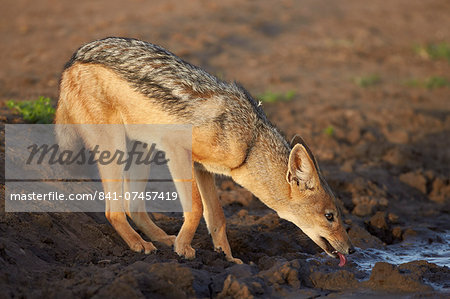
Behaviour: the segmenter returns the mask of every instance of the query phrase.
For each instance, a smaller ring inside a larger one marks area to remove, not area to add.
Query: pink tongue
[[[347,260],[347,259],[342,253],[338,252],[337,254],[338,254],[340,261],[339,266],[342,267],[346,264]]]

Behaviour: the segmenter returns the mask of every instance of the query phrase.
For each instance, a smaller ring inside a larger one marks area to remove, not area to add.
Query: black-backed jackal
[[[337,207],[335,198],[320,172],[316,160],[303,140],[296,136],[290,145],[268,120],[258,104],[245,89],[234,83],[226,83],[158,46],[138,40],[125,38],[106,38],[82,46],[65,66],[60,87],[60,96],[55,120],[55,124],[192,124],[192,153],[194,180],[192,184],[192,210],[184,213],[184,222],[178,236],[170,236],[154,224],[145,211],[137,212],[127,211],[124,203],[122,212],[113,211],[106,207],[106,217],[133,251],[149,253],[156,249],[152,243],[144,240],[128,223],[127,216],[152,240],[172,245],[178,254],[187,258],[195,258],[195,251],[191,246],[191,241],[203,214],[215,247],[223,251],[228,260],[241,263],[241,259],[233,258],[226,234],[225,218],[215,190],[214,173],[224,174],[250,191],[281,217],[294,223],[329,255],[341,259],[341,264],[345,264],[345,255],[354,251],[341,219],[341,213]],[[121,186],[104,180],[103,186],[106,190],[121,192]],[[63,140],[68,136],[60,134],[59,138]],[[169,171],[177,171],[175,164]]]

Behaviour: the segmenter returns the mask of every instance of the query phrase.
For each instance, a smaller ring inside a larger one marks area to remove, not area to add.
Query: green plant
[[[408,80],[403,83],[407,86],[416,87],[420,87],[430,89],[441,88],[446,87],[450,87],[450,81],[444,77],[437,76],[433,76],[423,80],[415,79]]]
[[[404,83],[403,84],[410,87],[423,87],[423,82],[421,80],[417,79],[411,79],[404,81]]]
[[[423,45],[416,45],[414,48],[416,53],[420,56],[427,59],[431,59],[435,60],[440,59],[445,59],[449,61],[450,63],[450,43],[446,42],[440,42],[442,43],[438,43]]]
[[[257,97],[260,101],[265,102],[270,102],[285,101],[289,101],[293,99],[296,95],[296,92],[293,90],[291,90],[284,93],[275,93],[270,91],[266,91],[266,92],[262,94]]]
[[[32,101],[19,101],[21,102],[10,100],[5,103],[9,108],[16,111],[22,115],[24,120],[31,123],[47,124],[52,123],[54,116],[55,112],[55,108],[51,104],[51,99],[47,97],[40,96],[38,100]]]
[[[326,135],[331,137],[332,136],[335,134],[335,130],[333,126],[331,125],[330,125],[322,131],[324,132],[322,133],[326,134]]]
[[[359,86],[365,88],[378,84],[381,82],[381,79],[379,75],[375,74],[371,74],[371,75],[356,77],[353,80],[354,83]]]
[[[450,86],[450,81],[443,77],[435,76],[426,79],[425,83],[425,87],[429,89],[433,89],[437,88],[448,87]]]
[[[289,90],[291,91],[287,91],[284,96],[286,100],[291,100],[296,96],[296,92],[293,90]]]

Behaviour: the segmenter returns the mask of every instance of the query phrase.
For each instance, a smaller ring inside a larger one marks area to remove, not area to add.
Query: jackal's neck
[[[289,198],[289,185],[286,180],[286,176],[289,158],[290,148],[288,144],[282,136],[273,128],[267,125],[263,125],[263,129],[258,131],[255,142],[245,165],[239,169],[233,171],[232,176],[235,181],[250,191],[268,206],[272,208],[281,200]]]

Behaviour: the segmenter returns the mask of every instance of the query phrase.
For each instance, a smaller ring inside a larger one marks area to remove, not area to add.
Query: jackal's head
[[[295,224],[329,255],[336,258],[340,258],[340,267],[346,263],[346,254],[350,254],[355,251],[344,227],[341,217],[341,212],[337,205],[336,200],[330,188],[321,175],[318,165],[313,155],[301,137],[295,136],[291,143],[291,149],[286,177],[287,182],[290,186],[290,195],[289,204],[285,205],[283,211],[277,211],[280,217],[290,221]]]

